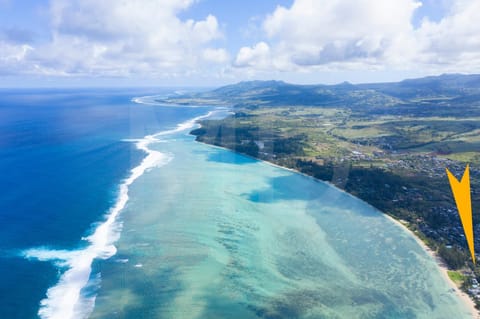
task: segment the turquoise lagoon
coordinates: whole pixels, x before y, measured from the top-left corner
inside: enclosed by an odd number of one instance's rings
[[[129,186],[129,200],[119,217],[122,224],[121,236],[116,243],[117,253],[109,259],[95,261],[93,266],[99,285],[91,318],[208,318],[434,318],[438,319],[471,318],[466,306],[454,294],[432,258],[421,248],[412,235],[367,204],[323,182],[222,149],[195,142],[186,129],[162,133],[147,147],[164,155],[162,164],[148,170]]]

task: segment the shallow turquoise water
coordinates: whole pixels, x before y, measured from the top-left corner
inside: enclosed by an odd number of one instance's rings
[[[96,262],[95,267],[101,274],[101,284],[92,318],[376,318],[470,318],[465,306],[454,296],[431,257],[427,255],[409,234],[368,205],[324,183],[221,149],[197,143],[184,133],[162,137],[162,141],[150,147],[173,157],[167,165],[151,170],[139,178],[130,188],[130,200],[122,214],[123,228],[116,255],[110,259]]]
[[[131,102],[132,97],[150,94],[171,94],[169,89],[128,88],[104,89],[0,89],[0,319],[28,319],[39,318],[39,311],[47,310],[42,304],[47,299],[58,306],[73,304],[79,298],[75,296],[62,303],[57,299],[48,297],[52,288],[61,284],[63,276],[70,267],[59,260],[68,255],[73,256],[92,243],[84,239],[92,233],[117,200],[120,182],[129,176],[130,170],[140,164],[145,155],[136,145],[124,140],[141,138],[148,134],[175,127],[177,123],[205,113],[207,108],[169,108]],[[70,319],[70,317],[50,310],[42,318]],[[69,282],[63,282],[64,287],[78,285],[78,275]],[[88,264],[83,273],[88,281],[89,271]],[[86,265],[84,258],[76,264]],[[73,318],[84,318],[80,315]]]

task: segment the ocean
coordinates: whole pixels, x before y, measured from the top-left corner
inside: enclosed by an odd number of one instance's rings
[[[224,117],[229,110],[206,107],[167,106],[156,103],[154,96],[174,94],[172,89],[95,89],[39,90],[2,90],[0,96],[0,240],[0,318],[369,318],[471,318],[467,308],[452,292],[434,261],[405,230],[365,203],[325,183],[222,149],[198,143],[188,133],[200,117]]]

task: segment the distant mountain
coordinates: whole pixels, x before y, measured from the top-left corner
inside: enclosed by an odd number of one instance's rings
[[[395,104],[401,102],[396,99],[374,90],[360,88],[350,83],[346,82],[335,85],[301,85],[291,84],[281,81],[248,81],[230,85],[224,86],[209,92],[204,92],[188,96],[183,96],[180,98],[186,98],[188,97],[198,99],[227,101],[237,106],[254,105],[268,106],[287,105],[318,106],[348,106],[381,103],[385,105]]]
[[[400,82],[392,83],[364,84],[358,86],[367,89],[372,89],[402,99],[438,97],[457,97],[461,95],[469,94],[480,93],[480,75],[445,74],[438,76],[431,76],[415,79],[407,79]]]
[[[235,84],[224,86],[214,90],[212,93],[217,94],[225,95],[225,96],[237,94],[240,92],[248,92],[262,90],[274,90],[283,89],[294,86],[296,85],[289,84],[282,81],[276,81],[272,80],[270,81],[245,81]]]
[[[426,87],[433,86],[456,89],[471,88],[480,89],[480,75],[478,74],[469,75],[455,74],[443,74],[439,76],[430,76],[422,78],[416,79],[409,79],[401,81],[400,84],[404,86],[421,86]]]
[[[361,84],[354,85],[348,82],[332,85],[300,85],[292,84],[281,81],[247,81],[221,87],[212,91],[178,96],[170,99],[174,102],[190,103],[219,103],[242,107],[295,106],[320,107],[345,107],[354,109],[361,108],[389,108],[393,106],[428,105],[442,107],[449,104],[449,101],[458,101],[462,103],[480,104],[480,75],[445,74],[438,76],[432,76],[416,79],[408,79],[400,82]]]

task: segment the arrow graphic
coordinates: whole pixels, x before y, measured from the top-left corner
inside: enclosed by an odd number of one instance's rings
[[[463,175],[461,181],[458,181],[456,177],[447,169],[446,170],[447,174],[458,211],[464,231],[466,237],[472,260],[474,264],[476,263],[474,249],[474,240],[473,229],[472,214],[471,201],[470,188],[469,165],[467,164]]]

